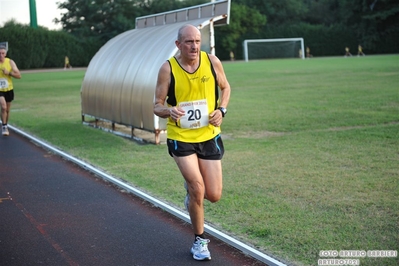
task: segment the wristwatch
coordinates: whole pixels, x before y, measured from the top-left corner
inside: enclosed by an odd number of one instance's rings
[[[222,117],[226,117],[225,116],[227,112],[227,109],[223,107],[219,107],[218,110],[220,110],[222,114]]]

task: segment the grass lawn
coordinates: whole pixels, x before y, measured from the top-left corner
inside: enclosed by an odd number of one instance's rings
[[[223,160],[224,188],[222,200],[215,204],[205,203],[207,222],[266,253],[280,258],[293,265],[317,265],[321,250],[399,250],[399,55],[382,56],[321,58],[306,60],[294,59],[225,63],[224,67],[232,88],[232,97],[222,127],[226,152]],[[15,95],[10,117],[10,123],[79,158],[133,184],[150,194],[182,209],[185,192],[182,178],[174,162],[169,156],[165,145],[142,144],[83,125],[81,119],[80,90],[85,71],[69,71],[38,73],[23,73],[22,80],[15,80]],[[370,258],[360,258],[360,265],[398,265],[398,258]]]

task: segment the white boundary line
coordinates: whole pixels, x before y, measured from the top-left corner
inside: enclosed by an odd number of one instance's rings
[[[8,125],[12,130],[42,146],[68,160],[97,175],[106,180],[111,182],[160,208],[181,219],[188,223],[191,223],[188,215],[177,209],[135,188],[116,178],[111,176],[88,164],[34,137],[13,126]],[[244,253],[265,263],[270,266],[285,266],[287,265],[243,243],[210,226],[205,223],[205,231],[215,237],[238,249]]]

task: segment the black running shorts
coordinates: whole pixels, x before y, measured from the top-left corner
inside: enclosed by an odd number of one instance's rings
[[[224,148],[222,140],[220,135],[217,135],[216,137],[207,141],[198,143],[188,143],[174,140],[170,139],[167,139],[168,151],[171,156],[184,157],[193,154],[197,154],[198,158],[202,159],[211,160],[221,160],[223,156],[224,152]]]
[[[12,102],[14,99],[14,90],[12,90],[4,92],[0,91],[0,97],[4,97],[7,103],[10,102]]]

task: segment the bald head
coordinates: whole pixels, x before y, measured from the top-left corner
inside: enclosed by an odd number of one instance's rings
[[[189,33],[195,32],[196,33],[201,34],[198,28],[190,24],[187,24],[183,26],[178,30],[178,34],[177,39],[180,43],[183,39],[183,36]]]

